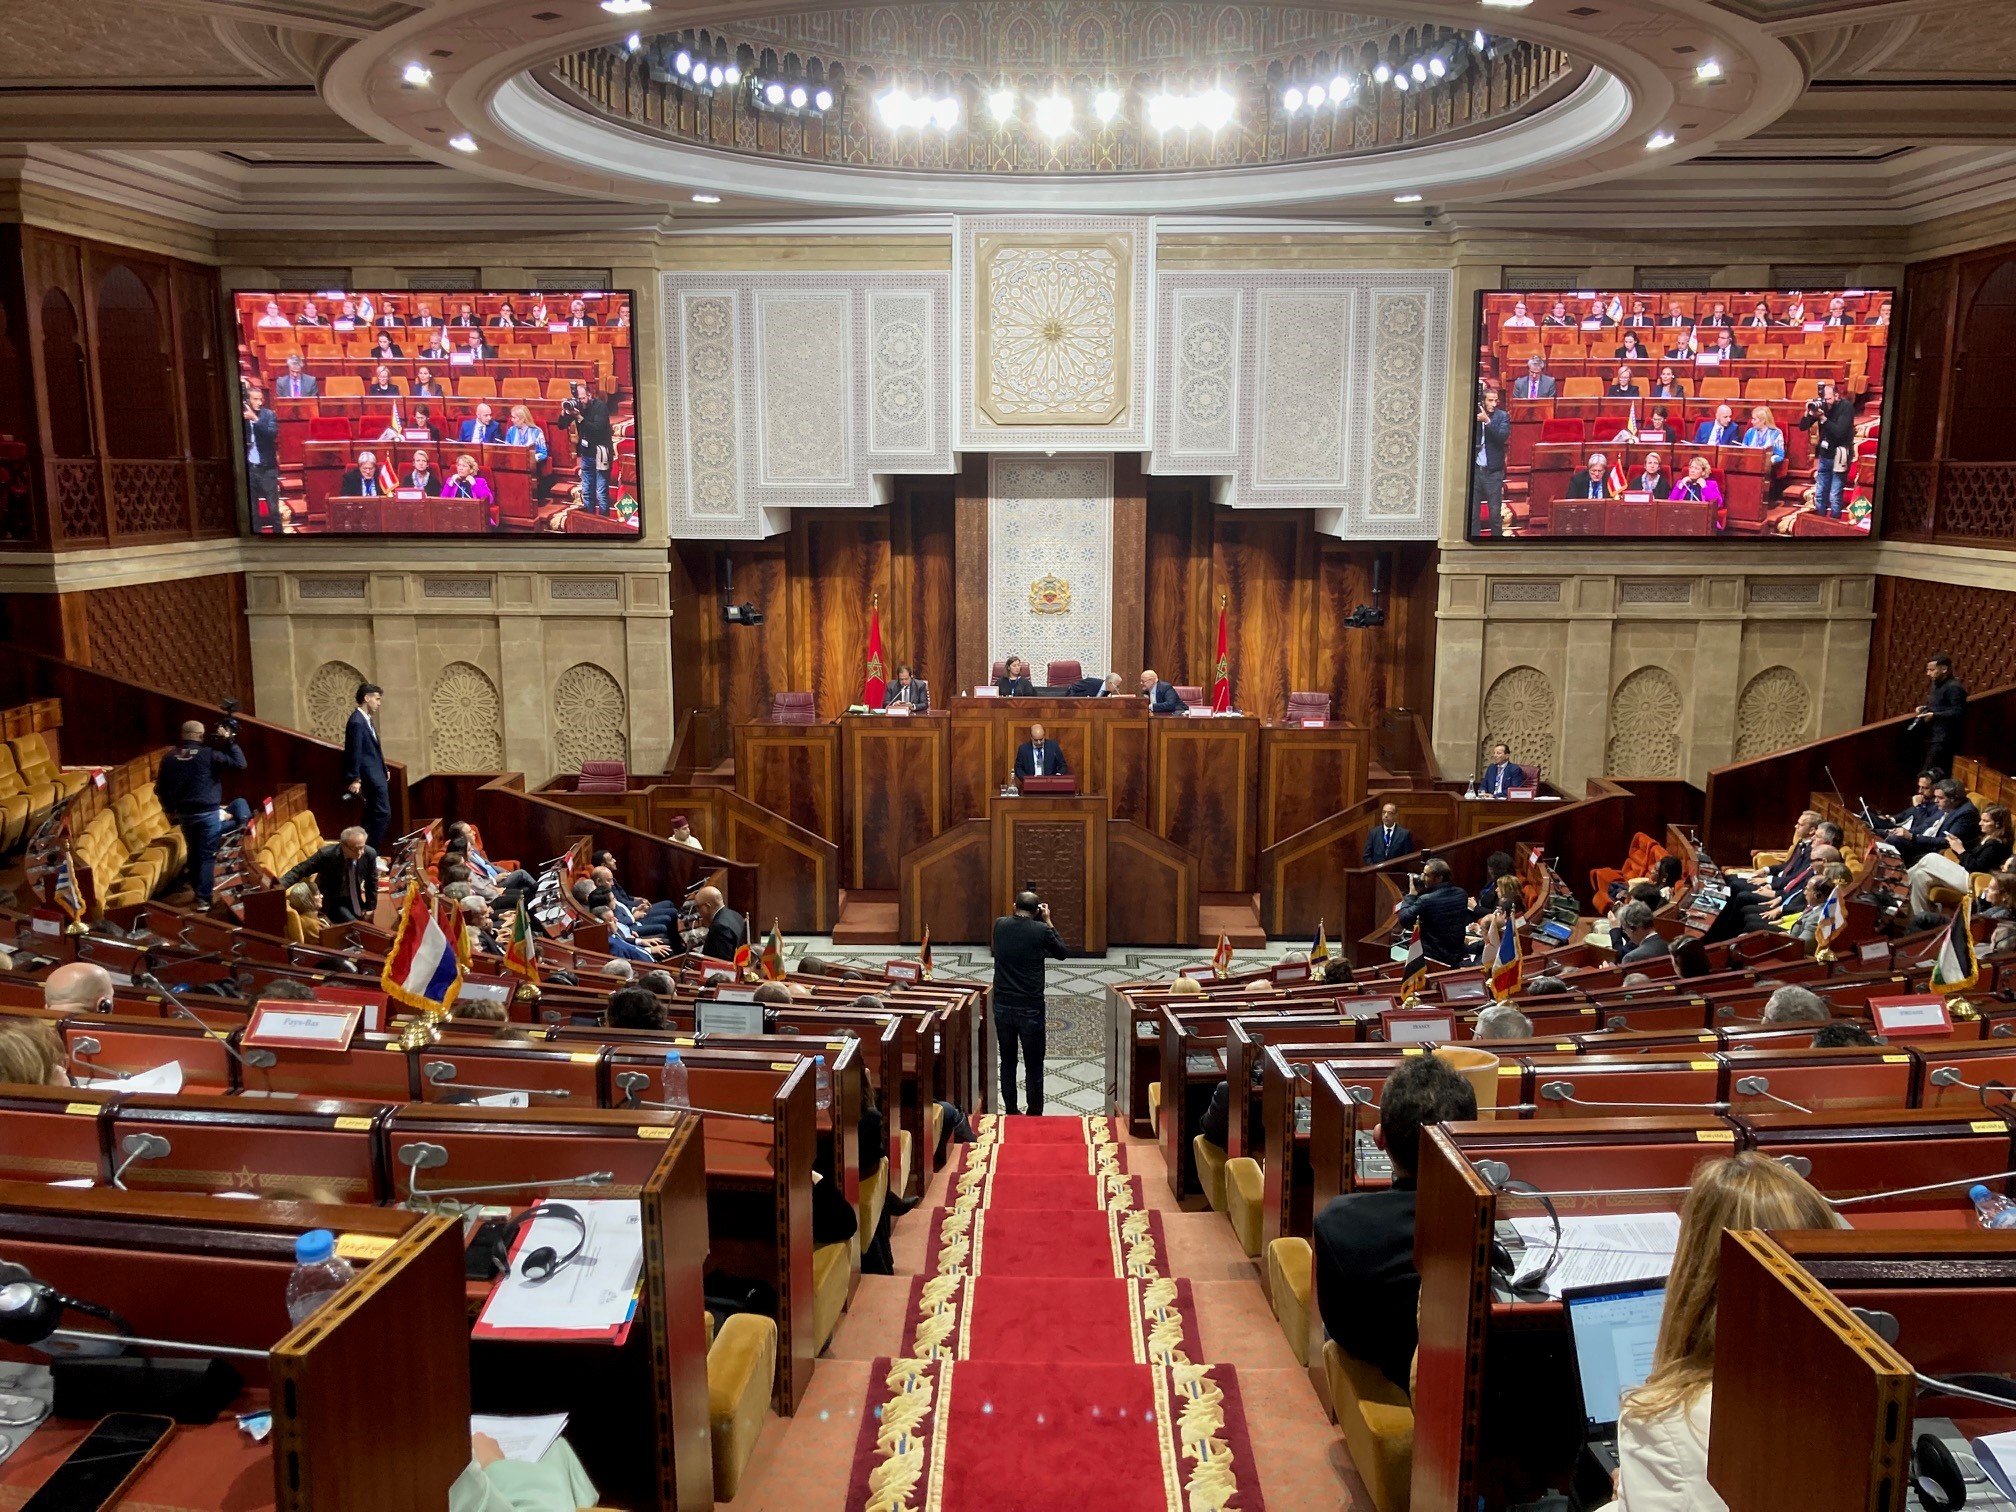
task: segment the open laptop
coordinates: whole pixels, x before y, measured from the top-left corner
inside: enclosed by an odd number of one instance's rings
[[[1611,1498],[1615,1471],[1617,1426],[1623,1396],[1643,1383],[1650,1372],[1665,1301],[1665,1282],[1653,1280],[1612,1283],[1564,1291],[1563,1300],[1583,1407],[1585,1444],[1574,1474],[1573,1495],[1577,1507],[1598,1507]]]

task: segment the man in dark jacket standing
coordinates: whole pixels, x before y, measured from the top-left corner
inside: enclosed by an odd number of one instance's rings
[[[1925,702],[1916,710],[1918,719],[1930,722],[1924,766],[1950,772],[1953,756],[1958,752],[1964,731],[1967,690],[1953,675],[1952,658],[1947,652],[1937,652],[1927,660],[1927,670],[1930,686]]]
[[[993,1007],[999,1050],[1001,1099],[1006,1113],[1018,1114],[1015,1078],[1018,1049],[1027,1061],[1027,1111],[1034,1116],[1043,1112],[1043,1069],[1046,1040],[1045,959],[1066,959],[1068,949],[1050,923],[1050,912],[1033,891],[1022,891],[1016,895],[1014,914],[996,919],[991,943],[994,960]]]
[[[1410,879],[1410,894],[1400,902],[1397,917],[1403,931],[1419,920],[1423,955],[1444,966],[1453,967],[1464,965],[1468,957],[1467,926],[1481,915],[1461,889],[1453,883],[1448,862],[1438,858],[1427,861],[1420,873]]]
[[[381,847],[390,818],[389,775],[382,752],[376,720],[382,705],[383,689],[369,682],[358,685],[355,707],[348,718],[345,731],[344,762],[345,796],[362,800],[360,824],[374,853]]]
[[[154,789],[164,813],[178,824],[186,839],[188,877],[195,894],[194,905],[199,911],[209,908],[212,900],[216,853],[227,822],[219,771],[245,769],[247,762],[240,748],[225,729],[219,729],[215,742],[207,745],[205,727],[198,721],[189,721],[182,725],[180,746],[161,761]],[[234,801],[227,817],[233,830],[249,818],[250,808],[242,798]]]

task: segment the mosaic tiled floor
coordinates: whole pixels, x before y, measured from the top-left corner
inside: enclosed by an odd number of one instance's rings
[[[1106,988],[1128,982],[1173,976],[1178,968],[1208,960],[1209,951],[1113,949],[1105,958],[1047,962],[1046,987],[1047,1025],[1045,1112],[1090,1115],[1111,1112],[1103,1058],[1106,1029]],[[826,937],[786,937],[786,956],[789,963],[808,953],[878,974],[889,959],[914,959],[914,947],[834,946]],[[984,947],[934,946],[934,969],[946,975],[992,981],[992,956]],[[1272,961],[1307,944],[1290,941],[1238,954],[1240,966]]]

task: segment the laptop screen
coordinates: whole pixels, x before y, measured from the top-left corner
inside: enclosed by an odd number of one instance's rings
[[[1644,1383],[1650,1372],[1666,1294],[1661,1282],[1624,1287],[1605,1287],[1583,1294],[1569,1293],[1565,1300],[1588,1432],[1592,1435],[1612,1431],[1618,1419],[1622,1395]]]

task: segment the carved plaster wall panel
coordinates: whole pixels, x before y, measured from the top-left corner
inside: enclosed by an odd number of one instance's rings
[[[959,371],[964,376],[957,444],[961,450],[1106,450],[1144,447],[1147,442],[1148,305],[1153,223],[1133,218],[1053,217],[961,217],[955,231],[955,274],[961,302]]]
[[[1210,473],[1225,477],[1224,501],[1235,506],[1324,508],[1338,533],[1394,538],[1433,538],[1439,527],[1451,293],[1449,275],[1433,270],[1159,273],[1156,293],[1151,473]],[[1222,349],[1229,360],[1209,366]]]
[[[875,474],[953,471],[949,348],[952,326],[952,290],[948,273],[759,273],[664,274],[666,431],[669,441],[665,494],[669,533],[675,537],[758,538],[777,528],[765,511],[797,507],[868,506],[877,502]]]
[[[1032,458],[999,455],[989,459],[989,546],[988,661],[1015,654],[1033,663],[1039,683],[1046,661],[1076,659],[1088,676],[1102,674],[1112,656],[1113,469],[1111,456]],[[1058,608],[1052,578],[1068,585],[1068,607]]]

